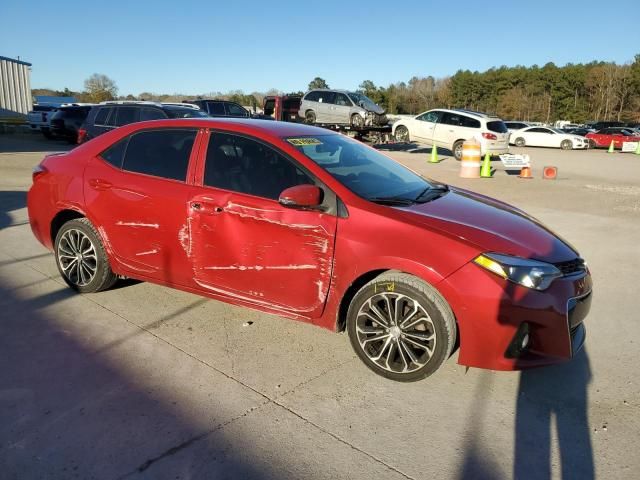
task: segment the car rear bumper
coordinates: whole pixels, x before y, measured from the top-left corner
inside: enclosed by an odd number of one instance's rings
[[[557,280],[545,291],[532,290],[502,279],[470,262],[437,286],[453,307],[459,327],[460,341],[459,364],[496,370],[515,370],[553,364],[571,359],[582,347],[586,336],[583,321],[590,309],[592,294],[592,282],[589,272],[563,277]],[[525,348],[521,346],[526,334],[529,341]]]
[[[492,144],[481,145],[481,155],[485,155],[487,152],[491,155],[497,155],[509,153],[509,146],[506,144],[490,145]]]

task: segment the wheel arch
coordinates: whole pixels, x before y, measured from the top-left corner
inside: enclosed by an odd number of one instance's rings
[[[354,279],[344,292],[340,301],[337,313],[336,324],[335,330],[338,332],[344,331],[346,327],[347,312],[351,301],[359,290],[366,284],[381,274],[393,270],[391,269],[378,269],[366,272]]]
[[[442,298],[449,306],[453,312],[456,323],[456,328],[459,332],[455,311],[450,301],[440,289],[438,288],[436,278],[424,278],[429,275],[424,275],[410,268],[378,268],[361,273],[352,281],[344,291],[340,300],[336,315],[335,331],[340,332],[344,331],[346,326],[347,312],[351,301],[359,290],[366,284],[377,277],[385,273],[394,272],[410,275],[432,287]]]
[[[66,223],[71,220],[82,218],[86,218],[85,214],[77,210],[66,208],[56,213],[51,222],[50,227],[50,237],[52,245],[54,245],[56,237],[60,229]]]

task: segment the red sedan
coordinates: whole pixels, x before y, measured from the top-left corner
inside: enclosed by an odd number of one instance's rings
[[[526,213],[497,200],[423,178],[379,152],[345,136],[310,126],[252,120],[183,119],[136,123],[116,129],[66,153],[48,155],[35,170],[27,201],[31,226],[36,238],[54,252],[60,274],[71,288],[84,293],[108,289],[120,275],[144,280],[312,323],[334,331],[346,330],[356,353],[371,370],[390,379],[410,382],[434,373],[459,345],[459,364],[505,371],[554,363],[571,358],[585,340],[584,319],[590,307],[592,285],[590,273],[576,250]]]
[[[640,142],[640,137],[629,130],[622,128],[607,128],[597,132],[589,133],[585,136],[588,139],[592,142],[594,147],[608,148],[613,141],[615,148],[621,149],[624,142]]]

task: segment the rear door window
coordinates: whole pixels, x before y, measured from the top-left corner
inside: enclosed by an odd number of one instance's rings
[[[119,107],[115,110],[117,110],[116,123],[115,121],[116,126],[121,126],[137,122],[140,120],[140,109],[136,107],[130,106],[128,107]]]
[[[208,104],[209,112],[210,114],[223,116],[225,115],[225,111],[223,103],[219,102],[212,102]]]
[[[185,181],[191,152],[197,132],[195,129],[162,129],[160,130],[149,130],[136,133],[131,136],[127,145],[122,168],[127,171],[145,174],[173,180]]]
[[[99,155],[107,162],[115,167],[119,169],[122,167],[124,156],[128,142],[130,137],[126,137],[120,141],[110,147]]]
[[[325,91],[321,91],[319,96],[319,101],[323,103],[332,104],[335,102],[335,92]]]
[[[470,128],[480,128],[481,124],[479,120],[464,115],[460,115],[459,118],[459,122],[460,126]]]
[[[160,109],[150,108],[143,108],[140,113],[140,121],[163,119],[167,117]]]

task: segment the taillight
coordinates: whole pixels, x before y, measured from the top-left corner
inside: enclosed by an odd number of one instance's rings
[[[79,144],[83,143],[86,139],[87,134],[87,130],[83,128],[81,128],[78,130],[77,139],[77,144]]]
[[[497,140],[497,136],[495,134],[486,132],[483,132],[482,134],[483,138],[491,140]]]
[[[32,175],[32,181],[35,182],[35,181],[39,176],[48,172],[48,170],[41,164],[40,164],[33,168]]]

